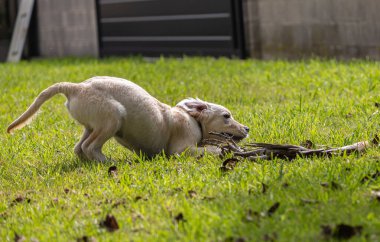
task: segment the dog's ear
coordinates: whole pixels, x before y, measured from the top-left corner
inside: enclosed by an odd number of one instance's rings
[[[207,110],[208,106],[206,102],[202,101],[203,100],[189,98],[189,99],[182,100],[181,102],[176,105],[176,106],[181,108],[188,112],[190,115],[196,119],[198,119],[200,116],[202,112],[202,111]]]

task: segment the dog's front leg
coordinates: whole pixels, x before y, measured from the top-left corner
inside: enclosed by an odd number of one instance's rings
[[[192,146],[186,151],[192,156],[199,157],[205,155],[203,154],[207,153],[219,156],[220,155],[222,154],[222,149],[218,147],[214,146],[208,146],[200,147]]]

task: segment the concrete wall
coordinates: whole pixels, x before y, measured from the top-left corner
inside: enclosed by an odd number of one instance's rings
[[[41,57],[83,56],[98,56],[98,42],[95,0],[37,0],[38,28],[39,50]]]
[[[380,60],[380,0],[243,0],[246,42],[249,56],[256,58],[271,59],[281,58],[292,59],[314,56],[344,58],[368,58]],[[39,51],[41,56],[46,57],[77,56],[98,56],[98,43],[96,13],[95,0],[37,0]]]
[[[282,58],[291,59],[314,56],[345,58],[368,58],[380,60],[380,0],[243,0],[245,14],[244,18],[246,30],[246,41],[249,54],[253,57],[267,59]]]

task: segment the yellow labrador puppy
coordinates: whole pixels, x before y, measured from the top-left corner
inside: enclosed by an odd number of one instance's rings
[[[197,146],[203,138],[215,138],[210,132],[226,133],[238,141],[248,136],[249,128],[239,123],[233,119],[229,110],[222,106],[197,99],[186,99],[178,103],[175,107],[171,107],[157,100],[139,86],[127,80],[113,77],[93,77],[81,83],[72,83],[64,82],[55,84],[42,91],[31,105],[20,117],[10,124],[7,130],[9,133],[26,125],[36,113],[44,102],[60,92],[67,97],[66,105],[72,117],[85,127],[81,140],[75,146],[74,151],[80,157],[103,162],[107,159],[102,152],[102,147],[106,141],[113,137],[121,144],[131,150],[151,157],[163,152],[168,155],[177,154],[187,150],[194,154],[202,151]]]

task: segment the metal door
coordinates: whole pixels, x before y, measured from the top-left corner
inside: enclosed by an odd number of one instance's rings
[[[0,0],[0,61],[4,61],[6,58],[8,51],[13,27],[16,19],[17,9],[17,1],[7,0]]]
[[[104,56],[121,55],[133,55],[140,54],[146,56],[157,56],[164,55],[169,56],[196,55],[229,56],[244,57],[244,50],[241,0],[97,0],[98,15],[99,37],[100,54]]]

